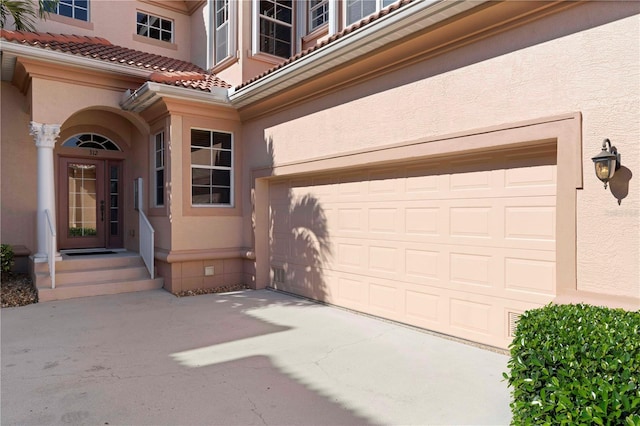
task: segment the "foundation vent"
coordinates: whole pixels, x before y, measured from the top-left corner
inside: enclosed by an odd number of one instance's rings
[[[273,268],[272,266],[273,274],[273,280],[274,284],[284,284],[285,282],[285,271],[283,267],[279,266],[274,266]]]
[[[521,313],[515,312],[508,312],[508,336],[510,337],[514,337],[518,320],[520,319]]]

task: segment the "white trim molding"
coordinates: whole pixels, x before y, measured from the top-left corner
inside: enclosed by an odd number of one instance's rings
[[[313,51],[302,59],[294,61],[253,82],[236,90],[230,89],[229,97],[233,105],[239,108],[268,97],[274,94],[297,84],[304,80],[311,79],[354,59],[370,53],[382,46],[399,40],[410,34],[436,25],[445,20],[474,8],[489,0],[480,0],[471,2],[440,0],[426,0],[407,4],[395,12],[384,16],[371,25],[365,25],[358,29],[323,47]],[[257,20],[257,2],[253,1],[253,19]],[[254,50],[257,46],[256,33],[254,37]]]
[[[231,105],[228,98],[228,89],[214,87],[209,91],[201,91],[188,88],[172,86],[160,83],[151,82],[147,82],[133,92],[128,90],[124,93],[120,105],[123,110],[135,112],[139,112],[144,110],[163,97],[193,101],[214,105],[230,107]]]

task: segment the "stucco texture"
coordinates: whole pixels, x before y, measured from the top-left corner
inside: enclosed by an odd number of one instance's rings
[[[43,22],[38,22],[38,31],[67,34],[71,32],[69,26],[74,26],[72,33],[77,35],[96,36],[105,38],[115,45],[126,46],[134,49],[189,61],[191,54],[191,47],[190,42],[191,32],[204,25],[201,19],[197,20],[197,13],[193,18],[184,13],[159,7],[149,3],[111,0],[90,1],[90,23],[52,14]],[[174,38],[173,43],[164,42],[136,35],[136,11],[142,12],[174,21]],[[117,14],[114,14],[113,10],[117,10]]]
[[[640,4],[631,2],[589,2],[411,66],[341,90],[280,112],[248,122],[243,129],[247,145],[246,171],[358,150],[570,113],[582,113],[582,148],[583,188],[577,188],[577,290],[638,298],[640,294],[640,191],[632,175],[640,173],[640,46]],[[598,153],[603,138],[610,138],[622,154],[623,172],[618,183],[627,191],[619,206],[615,194],[605,189],[594,175],[591,157]]]
[[[35,252],[36,188],[36,147],[32,136],[28,135],[29,121],[25,99],[15,87],[6,82],[1,82],[1,108],[0,112],[1,122],[0,147],[1,196],[0,202],[2,206],[1,229],[0,239],[3,244],[22,245],[28,248],[31,252]],[[12,178],[20,177],[18,183]]]

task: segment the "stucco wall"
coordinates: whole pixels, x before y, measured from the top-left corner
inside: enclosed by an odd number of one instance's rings
[[[25,245],[32,253],[36,251],[36,234],[35,223],[37,203],[36,198],[36,147],[33,137],[29,135],[29,117],[25,97],[10,83],[2,82],[0,88],[1,99],[0,168],[1,187],[0,192],[0,203],[2,207],[0,237],[2,243],[14,245]]]
[[[205,3],[205,5],[194,12],[190,17],[190,28],[191,54],[190,61],[203,68],[203,69],[207,69],[207,53],[208,43],[207,43],[209,20],[209,3]]]
[[[74,85],[67,82],[53,82],[33,77],[32,88],[26,96],[22,95],[17,88],[9,83],[2,82],[2,114],[1,159],[2,189],[1,196],[2,214],[1,241],[14,245],[24,245],[33,253],[36,248],[36,223],[35,219],[37,184],[37,152],[33,136],[29,136],[29,124],[31,120],[44,123],[61,125],[61,131],[54,149],[54,164],[56,183],[59,178],[57,173],[59,155],[87,157],[88,151],[60,147],[68,137],[81,133],[98,133],[111,139],[123,150],[123,154],[98,152],[97,157],[126,158],[123,176],[123,231],[125,248],[137,250],[138,238],[138,215],[133,211],[132,178],[140,175],[148,182],[149,141],[145,125],[118,107],[115,95],[118,91],[102,88]]]
[[[90,2],[90,21],[86,22],[52,14],[44,21],[39,21],[36,26],[38,31],[66,34],[72,34],[105,38],[114,44],[134,49],[184,60],[189,60],[191,55],[191,27],[193,23],[188,15],[146,3],[133,1],[101,0]],[[136,37],[136,14],[137,10],[174,21],[174,43],[169,43],[150,39],[146,40]]]
[[[35,101],[32,106],[32,113],[33,120],[44,123],[64,123],[74,112],[87,108],[93,108],[98,105],[120,111],[119,103],[125,90],[117,87],[113,88],[96,87],[89,85],[74,84],[74,80],[63,81],[53,81],[41,78],[32,78],[32,90]],[[116,84],[108,80],[106,84]]]
[[[95,104],[93,108],[79,111],[64,111],[64,114],[72,114],[69,119],[62,122],[61,132],[54,150],[56,170],[59,164],[57,159],[61,156],[100,159],[112,158],[117,159],[122,159],[124,165],[121,185],[119,189],[122,195],[122,229],[124,247],[134,251],[138,250],[139,217],[133,206],[133,178],[143,177],[145,185],[144,191],[148,194],[149,176],[148,168],[149,148],[148,134],[142,132],[126,118],[117,114],[100,103],[99,99],[94,99]],[[99,151],[92,157],[88,157],[88,150],[61,147],[65,140],[72,136],[81,133],[94,133],[107,137],[118,145],[122,153]],[[57,188],[62,188],[62,184],[58,181]]]
[[[615,197],[594,177],[591,157],[598,153],[603,138],[609,137],[622,154],[622,164],[634,175],[640,174],[640,59],[640,4],[633,2],[590,2],[549,17],[377,78],[273,115],[246,123],[244,130],[246,149],[245,184],[249,185],[251,169],[356,150],[579,111],[582,115],[584,188],[578,190],[577,217],[577,290],[640,297],[640,190],[633,177],[629,183],[628,195],[618,204]],[[248,207],[245,211],[245,229],[249,229],[251,216]],[[249,190],[245,188],[245,205],[249,206]],[[273,153],[268,152],[267,142],[273,143]],[[245,241],[250,242],[251,234],[245,231]]]
[[[172,116],[172,126],[170,146],[171,188],[170,202],[171,226],[171,250],[179,250],[228,249],[242,247],[242,218],[241,214],[242,196],[239,190],[242,166],[241,158],[243,154],[241,133],[239,121],[219,118],[217,110],[212,109],[209,116],[185,115]],[[190,144],[192,128],[233,133],[234,183],[235,202],[233,207],[191,207],[191,193]]]

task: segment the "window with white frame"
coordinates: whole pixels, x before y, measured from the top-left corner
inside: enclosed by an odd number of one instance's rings
[[[229,0],[214,0],[214,26],[215,30],[214,35],[214,43],[215,65],[221,62],[226,58],[230,56],[230,41],[231,37],[230,30],[231,26],[230,21],[230,4]]]
[[[320,27],[328,23],[329,15],[329,0],[309,0],[307,4],[308,4],[309,9],[308,23],[309,33]]]
[[[260,0],[258,3],[258,26],[259,30],[258,39],[258,51],[285,58],[292,56],[293,36],[293,2],[290,0]]]
[[[154,135],[153,141],[154,163],[153,188],[154,188],[154,206],[159,207],[164,206],[165,202],[165,149],[164,132],[160,132]]]
[[[197,206],[225,205],[230,206],[233,202],[233,172],[232,168],[233,154],[233,142],[231,133],[209,130],[191,129],[191,171],[192,205]]]
[[[169,42],[173,42],[174,24],[172,20],[155,16],[147,13],[138,11],[137,14],[137,26],[136,31],[138,35],[149,38]]]
[[[345,4],[346,10],[346,24],[350,25],[357,22],[370,15],[394,3],[399,0],[347,0]]]
[[[57,4],[55,2],[47,1],[44,2],[44,9],[52,13],[83,21],[89,21],[89,0],[60,0]]]

